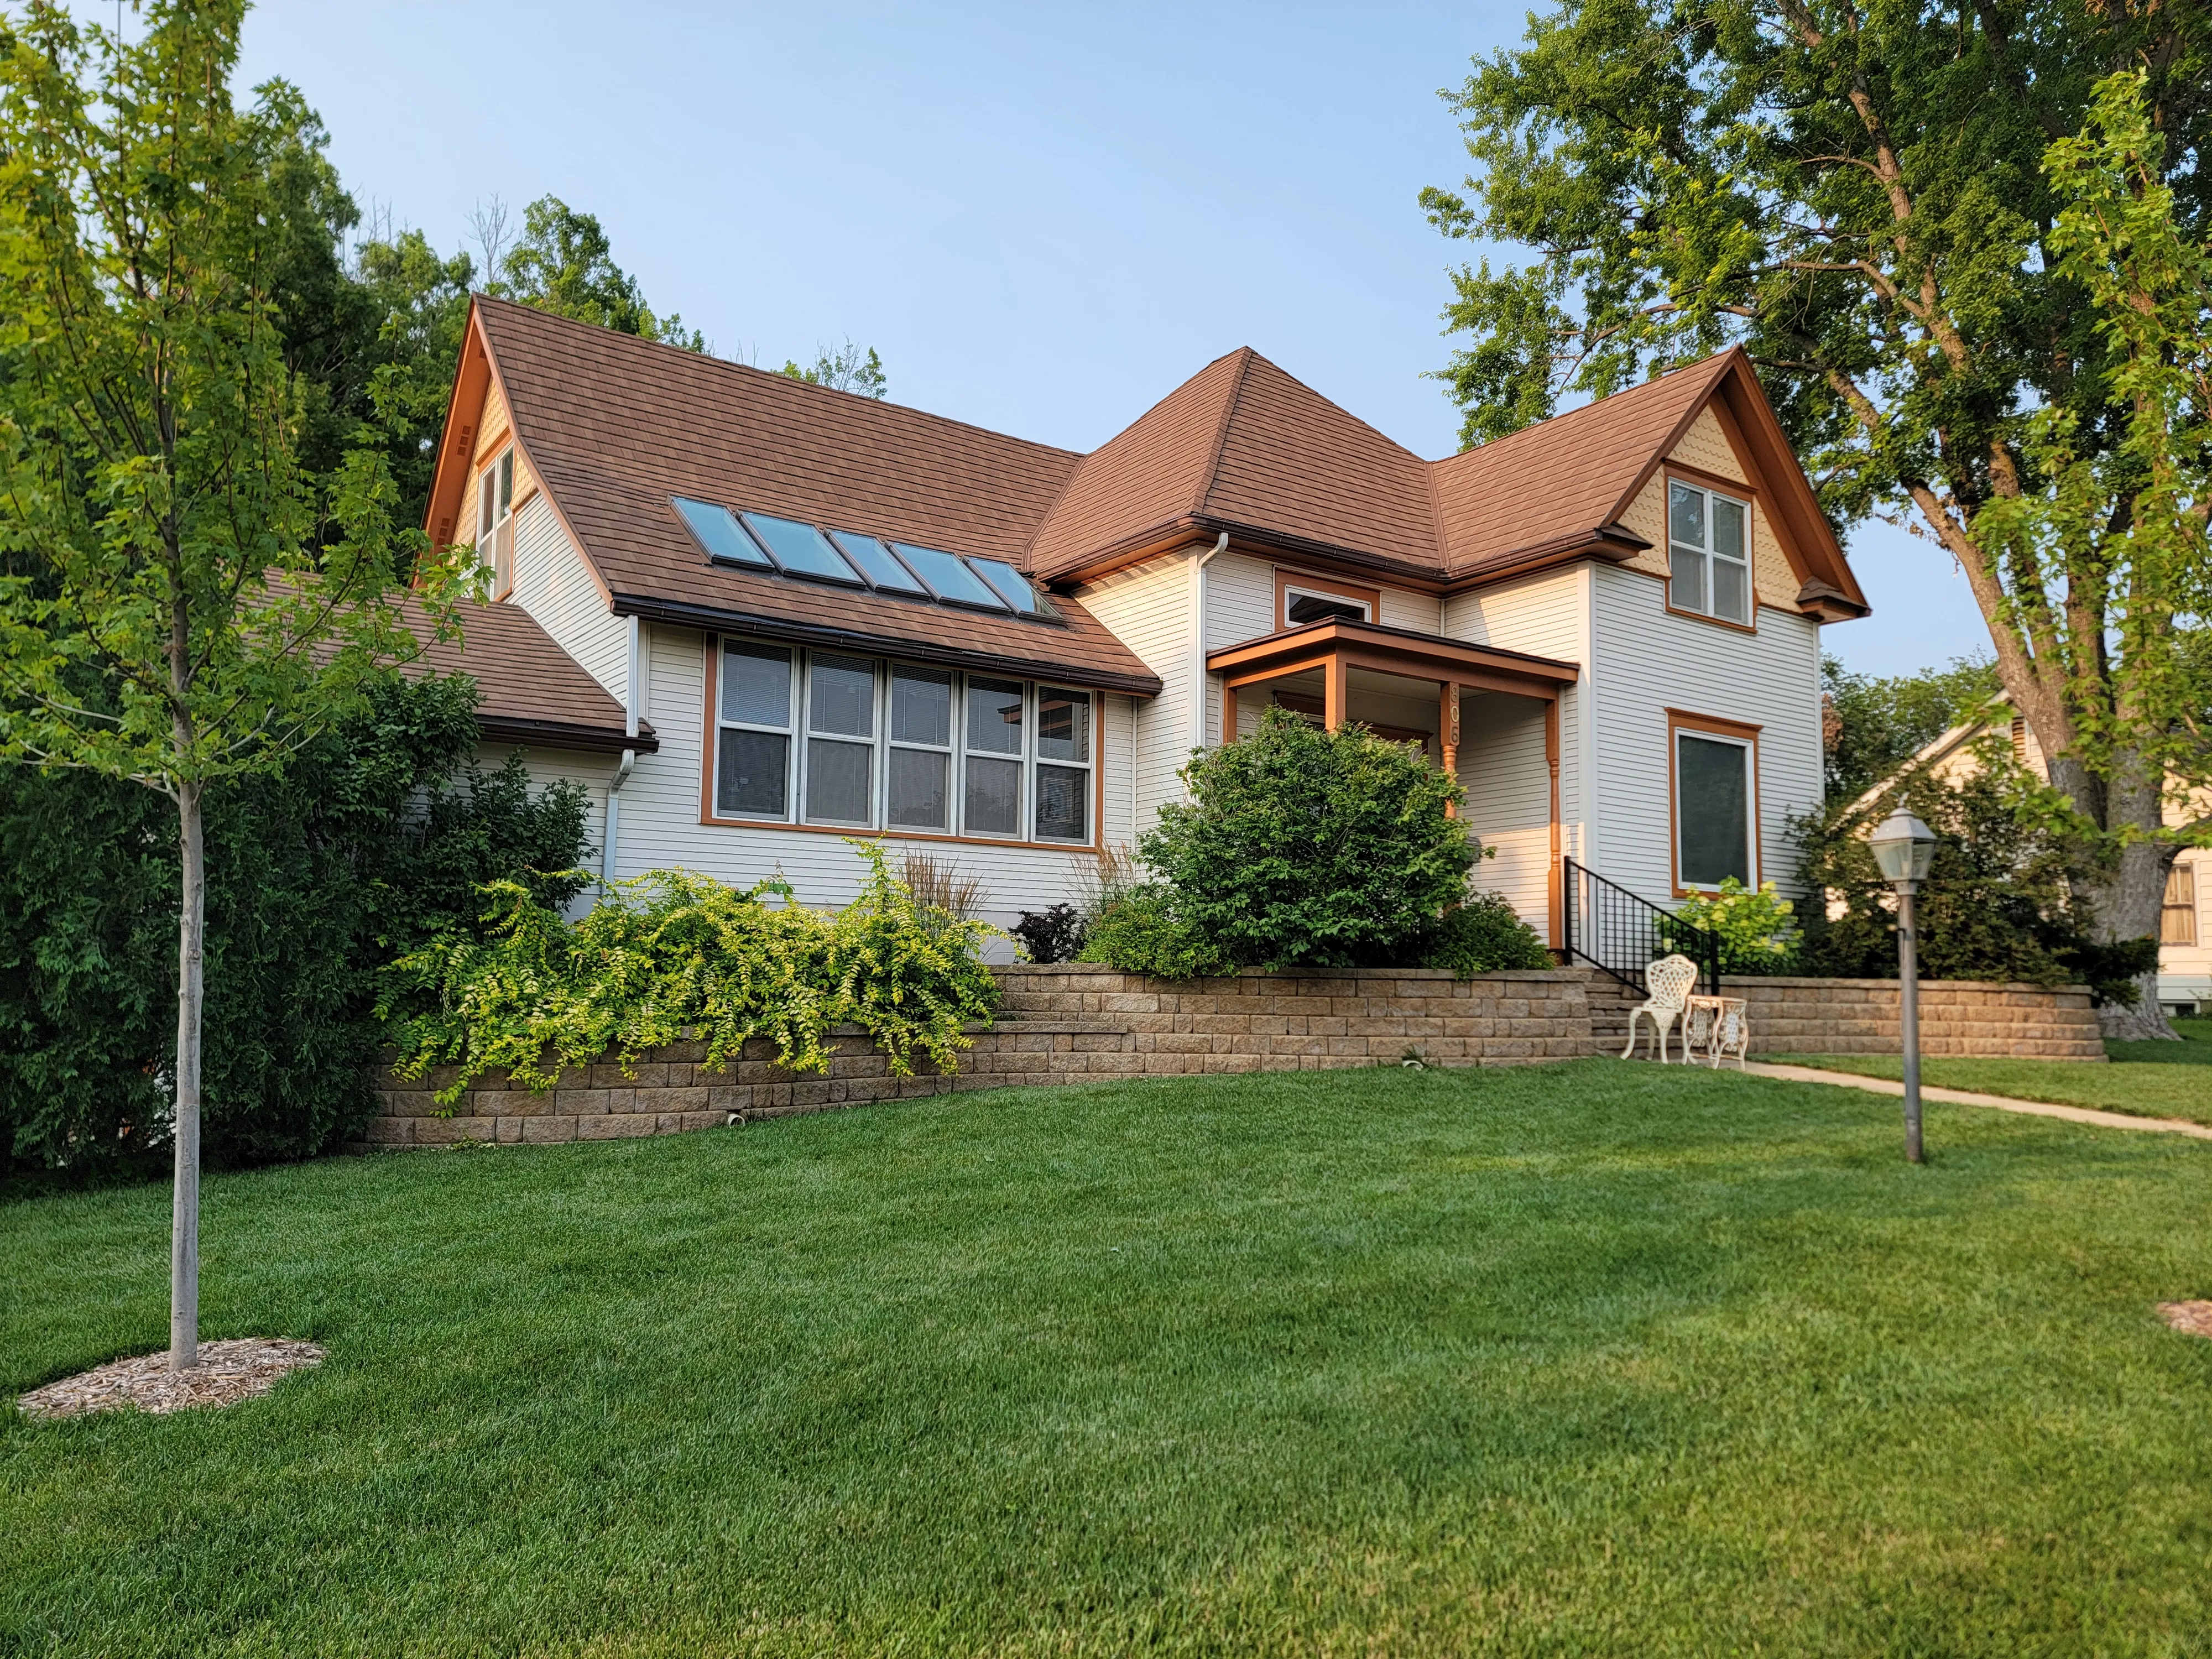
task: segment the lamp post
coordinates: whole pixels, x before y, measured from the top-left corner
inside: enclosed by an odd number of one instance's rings
[[[1869,842],[1882,874],[1898,893],[1900,1008],[1906,1157],[1910,1162],[1923,1163],[1922,1122],[1915,915],[1915,896],[1931,865],[1937,838],[1924,823],[1900,805],[1875,831]]]

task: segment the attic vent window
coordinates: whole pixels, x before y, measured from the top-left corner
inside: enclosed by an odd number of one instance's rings
[[[1668,482],[1668,526],[1670,550],[1669,606],[1674,609],[1740,623],[1749,623],[1752,586],[1748,562],[1749,508],[1744,502],[1679,481]]]
[[[1372,620],[1368,605],[1364,601],[1291,586],[1285,590],[1285,618],[1290,626],[1301,626],[1333,620],[1365,623]]]
[[[710,562],[908,599],[1056,623],[1063,619],[1042,592],[1006,560],[968,556],[756,512],[737,510],[691,498],[671,496],[670,503]]]

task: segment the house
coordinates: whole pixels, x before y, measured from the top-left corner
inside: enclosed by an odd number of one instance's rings
[[[539,676],[532,726],[488,723],[487,745],[525,744],[533,772],[586,781],[609,877],[680,865],[740,884],[780,871],[805,902],[843,902],[860,872],[843,836],[930,852],[981,881],[992,921],[1075,896],[1101,848],[1135,846],[1194,749],[1251,730],[1270,702],[1416,743],[1465,781],[1470,829],[1497,853],[1483,876],[1557,944],[1567,860],[1662,905],[1728,878],[1791,879],[1784,823],[1821,799],[1819,629],[1868,606],[1744,354],[1733,350],[1478,449],[1431,462],[1412,454],[1249,349],[1212,362],[1097,451],[1079,454],[481,298],[473,304],[427,518],[437,544],[472,544],[494,575],[492,603],[469,610],[463,661],[485,680],[488,708],[520,707],[507,678]]]
[[[2191,1016],[2212,1006],[2212,849],[2190,848],[2179,854],[2168,877],[2160,921],[2159,1001],[2165,1012],[2174,1017]],[[2000,692],[1978,714],[1923,745],[1899,770],[1923,769],[1945,784],[1956,784],[1979,769],[1978,745],[1985,737],[2007,732],[2015,757],[2036,775],[2049,781],[2043,751],[2024,717],[2014,712],[2009,695]],[[1887,780],[1865,792],[1852,808],[1871,813],[1890,787]],[[2181,824],[2189,816],[2179,803],[2169,802],[2164,814],[2168,826]]]

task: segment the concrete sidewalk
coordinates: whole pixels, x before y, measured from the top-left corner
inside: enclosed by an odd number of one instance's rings
[[[1923,1100],[1983,1107],[2112,1128],[2175,1133],[2212,1141],[2212,1127],[2182,1120],[2144,1117],[2063,1104],[2034,1102],[1980,1093],[1923,1085]],[[1810,1067],[1752,1061],[1745,1067],[1751,1074],[1785,1080],[1833,1085],[1901,1097],[1904,1091],[1901,1082]]]

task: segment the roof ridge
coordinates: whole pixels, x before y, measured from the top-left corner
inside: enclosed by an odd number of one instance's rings
[[[1232,355],[1239,359],[1218,422],[1207,459],[1200,474],[1189,511],[1192,517],[1200,515],[1218,472],[1226,438],[1236,415],[1246,379],[1256,353],[1249,345],[1237,348]]]
[[[488,294],[476,294],[471,296],[480,303],[514,312],[632,345],[674,354],[678,359],[813,392],[852,398],[928,421],[1079,460],[1089,453],[1065,448],[912,405],[896,403],[811,382],[749,364],[621,331]]]

